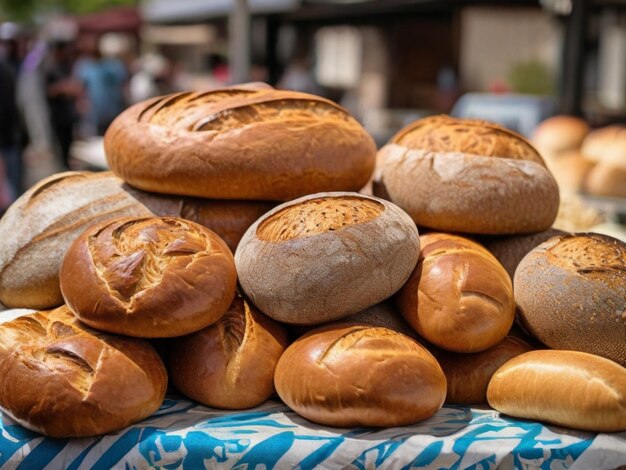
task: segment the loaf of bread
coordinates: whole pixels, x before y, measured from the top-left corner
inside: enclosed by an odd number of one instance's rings
[[[494,346],[504,338],[513,324],[515,307],[511,279],[497,259],[482,246],[465,238],[443,233],[430,233],[420,237],[422,249],[417,265],[411,276],[396,297],[399,310],[410,325],[424,338],[435,345],[450,351],[468,353],[482,351]]]
[[[272,209],[276,204],[268,201],[218,200],[173,196],[146,192],[125,185],[126,190],[143,204],[152,212],[158,216],[180,217],[203,225],[213,231],[226,242],[230,249],[234,253],[241,238],[250,225],[265,213]]]
[[[626,369],[612,361],[590,354],[572,351],[540,350],[525,353],[514,358],[507,362],[495,372],[488,386],[487,397],[490,406],[503,413],[517,417],[541,421],[563,426],[594,432],[613,432],[626,430]]]
[[[187,336],[170,340],[167,345],[168,369],[173,383],[183,394],[210,407],[230,409],[244,409],[259,405],[268,399],[274,392],[274,372],[278,361],[288,344],[286,332],[282,326],[261,314],[241,296],[237,295],[225,315],[216,323],[202,330]]]
[[[496,370],[507,361],[523,353],[530,351],[532,347],[524,341],[514,336],[506,336],[503,340],[490,349],[480,352],[471,354],[455,353],[441,351],[436,357],[443,370],[446,377],[447,387],[446,403],[471,405],[486,403],[486,393],[489,382]]]
[[[446,390],[445,377],[438,363],[429,352],[412,339],[388,329],[358,325],[322,327],[297,340],[287,349],[278,362],[275,375],[276,389],[280,397],[290,408],[310,421],[330,426],[345,427],[361,426],[374,427],[400,426],[414,423],[430,417],[438,411],[444,402]]]
[[[597,164],[588,174],[584,184],[585,192],[592,195],[609,197],[626,198],[626,148],[624,154],[624,165],[620,166],[609,163],[602,162]]]
[[[557,235],[538,246],[524,257],[517,268],[514,279],[514,289],[521,322],[527,331],[552,349],[569,349],[591,353],[608,358],[626,366],[626,244],[608,236],[596,234]]]
[[[59,285],[59,268],[69,246],[87,227],[100,221],[123,216],[150,216],[150,211],[122,189],[123,181],[109,173],[65,172],[45,178],[27,191],[10,207],[0,221],[0,301],[8,307],[23,307],[37,309],[49,308],[61,305],[63,301]]]
[[[420,247],[417,229],[409,216],[392,203],[354,193],[337,192],[309,195],[281,205],[266,214],[251,226],[242,239],[235,254],[235,260],[240,283],[247,296],[262,312],[279,321],[292,324],[320,324],[339,319],[367,308],[389,297],[402,287],[417,262]]]
[[[445,116],[434,116],[417,121],[401,130],[380,150],[382,170],[379,184],[388,195],[389,199],[408,212],[418,225],[444,231],[489,234],[511,234],[536,232],[548,229],[556,218],[559,202],[558,186],[538,152],[521,136],[502,127],[485,121],[457,119]]]
[[[218,199],[285,200],[321,191],[358,190],[367,182],[374,168],[376,149],[375,143],[363,128],[347,111],[331,101],[310,94],[256,87],[237,86],[213,91],[177,93],[139,103],[122,113],[107,130],[104,140],[107,161],[114,172],[136,188],[155,192]]]
[[[586,158],[577,150],[562,154],[558,159],[546,160],[548,167],[554,176],[561,192],[581,192],[585,188],[587,180],[596,163]]]
[[[545,158],[557,158],[566,152],[580,148],[585,138],[590,131],[589,125],[582,119],[574,116],[558,115],[547,119],[542,122],[533,133],[532,142]]]
[[[626,164],[626,127],[617,125],[612,125],[595,130],[589,133],[582,144],[581,153],[587,158],[597,163],[602,162],[620,165]]]
[[[30,314],[0,325],[0,408],[24,427],[48,436],[57,437],[93,436],[119,430],[149,416],[159,408],[164,398],[167,385],[166,371],[156,352],[146,341],[103,334],[87,328],[79,322],[66,307],[62,306],[55,310]]]
[[[228,308],[235,295],[236,273],[232,255],[225,243],[206,227],[187,220],[164,217],[137,217],[116,219],[96,225],[84,232],[69,248],[60,271],[61,290],[68,305],[81,321],[94,328],[125,335],[148,338],[181,336],[197,331],[219,320]]]

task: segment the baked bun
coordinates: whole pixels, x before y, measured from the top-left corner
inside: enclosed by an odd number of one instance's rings
[[[71,243],[89,226],[104,220],[125,216],[151,216],[151,212],[122,189],[123,181],[109,173],[66,172],[53,175],[40,181],[20,197],[6,212],[0,221],[0,301],[8,307],[23,307],[37,309],[51,308],[63,304],[59,283],[59,270],[64,256]]]
[[[505,236],[482,237],[480,241],[483,246],[496,257],[505,269],[512,279],[519,263],[524,257],[529,252],[537,246],[554,236],[566,234],[566,232],[556,229],[550,229],[545,231],[532,234]]]
[[[487,394],[489,405],[498,411],[512,416],[546,422],[562,426],[595,432],[613,432],[626,430],[626,369],[612,361],[590,354],[572,351],[539,350],[528,352],[513,358],[496,371],[489,384]]]
[[[381,182],[391,201],[409,213],[418,225],[444,231],[490,234],[511,234],[536,232],[548,229],[556,219],[559,203],[558,186],[538,152],[521,136],[498,125],[479,120],[457,119],[446,116],[437,116],[419,120],[401,130],[380,151],[383,164]]]
[[[562,153],[580,148],[590,129],[586,121],[578,117],[563,115],[557,115],[543,121],[537,128],[533,134],[532,138],[532,142],[544,157],[557,157]]]
[[[417,266],[396,298],[399,310],[410,325],[424,338],[435,345],[450,351],[469,353],[481,351],[494,346],[506,336],[514,321],[515,306],[510,277],[496,258],[483,247],[465,238],[443,233],[430,233],[420,237],[422,249]]]
[[[337,192],[311,195],[280,205],[262,217],[250,227],[242,239],[235,254],[235,260],[240,283],[247,296],[262,312],[279,321],[292,324],[319,324],[339,319],[369,307],[391,296],[403,285],[417,262],[420,247],[417,229],[410,217],[392,203],[354,193]]]
[[[0,408],[26,428],[51,437],[69,437],[92,436],[112,432],[126,427],[149,416],[159,408],[164,398],[167,385],[166,371],[156,351],[143,340],[108,335],[91,330],[79,322],[66,307],[62,306],[55,310],[31,314],[0,325]]]
[[[561,192],[581,192],[585,187],[587,178],[593,170],[595,163],[587,159],[578,151],[572,151],[564,154],[558,158],[547,161],[548,166],[556,180]]]
[[[309,420],[324,425],[342,427],[387,427],[408,425],[430,417],[440,409],[445,398],[446,388],[445,377],[438,363],[430,353],[416,342],[405,336],[385,328],[370,327],[362,325],[349,325],[320,328],[297,340],[287,349],[278,362],[275,375],[276,389],[281,399],[294,411]]]
[[[217,321],[227,310],[234,297],[236,285],[236,273],[232,255],[225,243],[207,228],[184,219],[151,217],[147,218],[124,218],[102,223],[87,230],[70,246],[62,266],[60,276],[63,295],[68,305],[81,321],[97,329],[132,336],[151,338],[180,336],[197,331]]]
[[[586,193],[597,196],[626,198],[626,164],[624,167],[602,162],[596,165],[589,173],[585,182],[584,188]],[[624,158],[626,162],[626,151]]]
[[[526,255],[517,268],[514,279],[514,289],[521,322],[526,330],[549,347],[555,349],[569,349],[597,354],[626,366],[626,244],[608,236],[596,234],[559,235],[543,243]]]
[[[375,143],[363,128],[347,111],[331,101],[310,94],[272,89],[235,86],[214,91],[177,93],[139,103],[126,110],[111,124],[104,138],[105,151],[110,168],[131,185],[147,191],[220,199],[284,200],[322,191],[358,190],[367,182],[374,168],[376,149]]]
[[[447,387],[446,403],[461,404],[469,405],[486,403],[486,392],[490,379],[498,368],[510,359],[533,349],[528,343],[516,337],[506,336],[503,340],[490,349],[477,353],[470,354],[454,353],[443,351],[437,355],[437,359],[443,370],[446,377]]]
[[[136,198],[157,216],[180,217],[203,225],[211,230],[224,240],[230,249],[234,252],[241,238],[250,225],[265,213],[277,205],[268,201],[222,200],[215,200],[164,195],[141,191],[126,185],[126,189]]]
[[[581,153],[587,158],[595,162],[603,162],[617,164],[622,164],[626,163],[626,156],[622,150],[626,144],[626,127],[617,125],[612,125],[592,131],[585,139],[581,148]]]
[[[168,368],[173,384],[185,395],[208,406],[229,409],[244,409],[259,405],[268,399],[274,392],[274,373],[277,362],[288,344],[286,332],[282,326],[261,314],[241,296],[237,295],[225,315],[216,323],[202,330],[187,336],[170,341],[168,348]]]

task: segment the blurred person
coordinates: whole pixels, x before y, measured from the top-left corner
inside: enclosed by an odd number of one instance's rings
[[[153,97],[166,94],[170,92],[165,85],[169,67],[167,59],[160,55],[156,54],[146,54],[139,59],[137,69],[130,79],[129,84],[129,96],[131,103],[137,103]]]
[[[303,56],[294,58],[292,62],[288,65],[284,73],[278,82],[277,87],[283,89],[304,92],[317,95],[322,95],[322,88],[316,83],[311,70],[309,58]]]

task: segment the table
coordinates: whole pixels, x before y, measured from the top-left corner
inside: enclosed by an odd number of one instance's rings
[[[315,425],[298,416],[278,401],[270,401],[252,410],[229,412],[208,408],[182,398],[172,396],[167,398],[158,412],[146,420],[122,431],[97,438],[63,439],[46,438],[24,429],[5,416],[0,416],[0,467],[11,469],[106,469],[113,468],[140,469],[154,467],[171,469],[232,468],[247,470],[300,468],[305,469],[381,469],[438,468],[465,469],[524,468],[598,470],[626,465],[626,432],[611,434],[594,434],[505,417],[490,409],[446,406],[430,419],[412,426],[384,429],[337,429]]]

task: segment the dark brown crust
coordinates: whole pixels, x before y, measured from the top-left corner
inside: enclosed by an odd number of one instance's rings
[[[321,191],[358,190],[366,183],[373,170],[376,150],[374,142],[361,126],[343,108],[328,100],[309,94],[270,89],[233,87],[210,92],[180,93],[137,104],[120,115],[109,128],[105,136],[105,149],[110,167],[127,182],[141,189],[157,192],[220,199],[286,200]]]
[[[119,430],[147,417],[156,411],[162,403],[167,385],[166,371],[156,351],[144,340],[112,336],[91,330],[76,320],[68,308],[64,306],[52,311],[35,313],[0,325],[0,407],[28,428],[52,437],[70,437],[93,436]]]
[[[225,313],[235,294],[236,273],[231,252],[222,240],[205,227],[182,219],[156,218],[124,218],[94,226],[81,235],[69,249],[61,269],[61,290],[68,305],[82,321],[95,328],[116,333],[140,337],[173,337],[191,333],[214,323]]]

